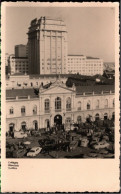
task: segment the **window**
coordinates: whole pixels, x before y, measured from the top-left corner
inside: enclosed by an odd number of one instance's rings
[[[69,98],[71,97],[67,98],[66,103],[66,110],[69,111],[71,110],[71,98]]]
[[[55,110],[58,111],[59,110],[60,112],[61,108],[61,98],[59,97],[58,96],[55,100]]]
[[[108,106],[108,99],[105,99],[105,108],[109,107]]]
[[[87,106],[87,110],[90,110],[90,101],[88,101]]]
[[[14,111],[12,106],[10,109],[10,114],[14,114]]]
[[[37,114],[37,106],[35,105],[33,109],[33,113],[34,115]]]
[[[25,109],[24,105],[21,109],[21,114],[24,115],[25,115]]]
[[[46,99],[45,102],[45,111],[47,114],[50,110],[50,103],[49,99]]]
[[[78,105],[78,110],[81,110],[81,102],[79,100]]]

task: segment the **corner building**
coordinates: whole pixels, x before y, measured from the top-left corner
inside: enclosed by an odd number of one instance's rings
[[[7,131],[14,131],[14,130],[18,131],[21,129],[35,129],[44,128],[48,126],[48,125],[52,126],[57,123],[61,124],[65,124],[65,126],[69,125],[74,122],[77,123],[81,122],[85,122],[90,116],[93,122],[98,119],[110,119],[115,117],[115,102],[114,85],[104,85],[96,86],[92,87],[92,86],[83,87],[83,86],[68,88],[59,80],[58,80],[47,89],[40,87],[38,92],[31,88],[29,89],[20,89],[6,90],[6,123]]]
[[[28,35],[28,46],[29,70],[29,74],[65,74],[66,72],[67,52],[67,32],[66,27],[63,21],[59,19],[53,19],[46,17],[41,17],[40,19],[36,19],[32,20],[29,28]]]

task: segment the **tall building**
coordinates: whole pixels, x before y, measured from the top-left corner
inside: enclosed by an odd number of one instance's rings
[[[21,44],[20,45],[16,45],[15,48],[15,57],[26,57],[27,56],[26,53],[26,47],[28,46]]]
[[[96,74],[101,74],[102,76],[103,72],[103,60],[98,58],[91,57],[87,57],[82,55],[68,55],[67,71],[67,73],[71,73],[73,74],[78,73],[82,75],[88,75],[92,76]]]
[[[62,74],[66,73],[67,53],[67,32],[66,27],[64,23],[61,19],[53,19],[46,17],[41,17],[40,19],[36,19],[32,20],[29,28],[28,35],[28,48],[29,68],[29,74]]]

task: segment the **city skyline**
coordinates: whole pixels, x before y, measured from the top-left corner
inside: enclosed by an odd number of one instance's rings
[[[27,44],[27,34],[30,23],[34,18],[39,18],[42,16],[48,16],[52,18],[61,18],[67,26],[68,36],[68,54],[77,54],[102,58],[106,62],[115,62],[115,37],[114,33],[115,27],[114,22],[115,18],[115,14],[113,8],[107,8],[77,7],[67,7],[69,8],[63,7],[33,7],[35,8],[29,7],[30,8],[24,7],[7,7],[6,10],[6,50],[5,48],[6,53],[13,54],[14,52],[14,46],[20,44]],[[16,26],[16,31],[14,27],[14,26]]]

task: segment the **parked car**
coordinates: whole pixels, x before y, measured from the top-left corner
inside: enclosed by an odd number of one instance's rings
[[[72,141],[69,146],[70,150],[75,150],[76,149],[78,145],[78,141]]]
[[[74,131],[78,130],[78,125],[74,123],[72,125],[71,123],[70,130],[76,130]]]
[[[27,134],[23,132],[19,131],[15,131],[17,132],[14,132],[14,137],[17,138],[26,138],[27,136]]]
[[[26,151],[26,149],[17,149],[19,150],[14,150],[13,153],[13,158],[21,158],[25,155]]]
[[[83,147],[87,147],[89,142],[89,141],[87,138],[83,138],[81,141],[81,146]]]
[[[7,149],[6,150],[6,158],[13,158],[13,152],[11,150]]]
[[[96,149],[98,149],[107,148],[111,145],[105,141],[101,141],[99,142],[92,147]]]
[[[42,149],[41,147],[34,147],[31,149],[30,150],[27,154],[27,156],[34,157],[40,153]]]

